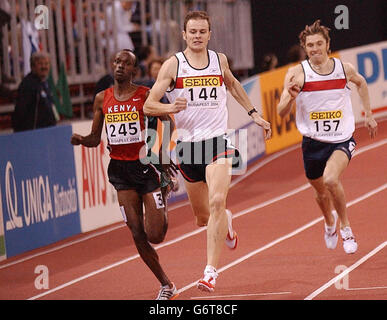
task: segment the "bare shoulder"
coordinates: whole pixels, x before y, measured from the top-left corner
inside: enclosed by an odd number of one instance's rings
[[[218,52],[218,54],[217,52],[220,62],[220,64],[223,70],[224,69],[229,68],[228,60],[226,55],[223,53]]]
[[[355,68],[351,63],[347,62],[342,62],[343,67],[345,72],[347,76],[350,75],[352,75],[356,73],[356,69]]]
[[[95,98],[94,102],[95,100],[95,106],[99,106],[103,107],[102,106],[105,94],[105,90],[102,91],[96,94]]]
[[[365,80],[364,78],[355,68],[351,63],[346,62],[342,62],[347,81],[354,83],[359,86],[367,82]]]
[[[176,75],[176,73],[178,65],[178,61],[176,56],[174,55],[172,55],[163,63],[161,69],[160,68],[160,73],[165,76],[168,76],[172,78]]]
[[[304,73],[303,68],[301,64],[296,64],[298,65],[291,66],[288,70],[285,77],[285,84],[287,84],[291,82],[293,82],[297,84],[301,87],[303,86],[304,82]]]
[[[287,72],[290,75],[296,77],[300,76],[298,75],[303,75],[303,68],[301,64],[301,63],[295,65],[291,67],[290,66]]]

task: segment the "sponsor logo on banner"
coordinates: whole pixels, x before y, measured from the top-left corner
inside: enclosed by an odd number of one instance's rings
[[[78,199],[80,206],[80,214],[81,228],[82,232],[87,232],[117,222],[122,221],[122,218],[117,199],[117,194],[115,190],[108,180],[107,171],[110,159],[109,152],[107,148],[107,138],[105,130],[103,130],[100,145],[95,148],[89,148],[82,146],[73,146],[74,153],[77,181],[79,188]],[[83,135],[87,135],[90,131],[92,125],[92,121],[77,122],[72,124],[73,132]]]
[[[0,261],[5,259],[6,258],[5,245],[4,229],[3,224],[3,219],[2,200],[2,196],[1,183],[0,186]]]
[[[81,206],[82,209],[95,207],[101,205],[105,206],[107,202],[107,183],[108,183],[104,166],[102,162],[102,157],[104,154],[104,142],[101,141],[100,146],[96,148],[87,148],[81,145],[82,163],[82,181],[81,188],[82,202]]]
[[[7,216],[5,218],[5,227],[7,232],[18,228],[29,227],[35,224],[42,224],[50,220],[56,219],[71,214],[76,214],[78,211],[77,195],[75,181],[75,176],[68,180],[67,186],[51,183],[48,175],[43,176],[41,175],[32,177],[28,179],[22,179],[18,185],[16,181],[14,169],[11,162],[7,162],[4,175],[5,179],[5,196]],[[18,200],[22,199],[21,204]]]
[[[351,63],[365,79],[367,83],[370,98],[371,108],[375,117],[381,117],[387,114],[387,41],[385,41],[340,51],[340,58],[344,62]],[[355,116],[356,122],[362,122],[363,120],[364,112],[361,100],[356,87],[354,84],[350,83],[351,91],[352,104]]]
[[[56,127],[25,132],[0,137],[0,143],[7,151],[0,154],[0,194],[7,256],[10,257],[60,240],[73,235],[80,233],[80,226],[77,187],[75,172],[74,157],[72,147],[69,143],[71,132],[71,126]]]
[[[300,142],[302,138],[296,127],[295,107],[288,116],[281,118],[277,112],[277,108],[283,89],[284,79],[289,66],[285,66],[275,70],[261,74],[259,78],[260,83],[263,107],[263,115],[266,120],[270,122],[272,130],[272,138],[266,141],[266,153],[269,154],[280,150],[286,147],[294,144]]]

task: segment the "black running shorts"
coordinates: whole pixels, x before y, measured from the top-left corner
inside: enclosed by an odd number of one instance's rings
[[[206,181],[206,174],[205,174],[207,165],[221,158],[232,158],[232,165],[234,168],[240,166],[242,162],[239,152],[231,143],[231,141],[224,135],[210,139],[196,142],[185,142],[177,141],[176,151],[177,159],[177,164],[182,175],[188,182]]]
[[[308,179],[316,179],[322,176],[327,162],[330,157],[335,150],[340,150],[344,152],[347,156],[350,161],[356,145],[356,143],[353,137],[348,140],[344,142],[338,143],[330,143],[322,142],[312,139],[308,137],[303,137],[302,144],[302,148],[304,165],[305,173]]]
[[[133,189],[142,195],[153,191],[160,187],[159,173],[156,170],[152,165],[146,165],[142,164],[140,160],[130,161],[119,160],[111,159],[108,168],[108,172],[109,182],[113,185],[116,190],[126,190]]]

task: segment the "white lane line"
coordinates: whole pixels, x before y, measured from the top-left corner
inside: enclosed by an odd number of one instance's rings
[[[197,299],[201,300],[206,299],[215,299],[224,298],[228,299],[232,298],[241,297],[261,296],[278,295],[284,295],[293,293],[288,291],[286,292],[277,292],[257,293],[239,294],[229,295],[207,296],[203,296],[191,297],[190,299],[196,300]]]
[[[59,290],[78,282],[100,273],[135,259],[139,257],[139,254],[137,254],[102,268],[66,283],[62,285],[42,293],[31,298],[28,300],[34,300]],[[246,214],[250,212],[284,199],[304,190],[310,186],[309,184],[304,184],[304,185],[282,195],[274,198],[256,206],[246,209],[235,214],[235,218]],[[252,256],[290,237],[306,229],[324,219],[321,216],[305,226],[294,231],[294,232],[276,240],[261,248],[251,255]],[[175,243],[204,231],[207,227],[202,227],[169,241],[163,243],[155,247],[156,250],[163,247],[168,246]],[[387,188],[387,183],[375,189],[352,201],[347,204],[348,207],[369,197],[378,192]],[[190,288],[196,284],[196,281],[178,291],[182,292]],[[218,272],[228,269],[228,267],[226,266],[218,270]],[[246,259],[250,257],[249,255]]]
[[[387,286],[378,286],[374,287],[365,287],[361,288],[363,287],[355,288],[344,288],[345,290],[350,291],[367,290],[372,290],[387,289]]]
[[[387,241],[385,241],[378,246],[366,255],[364,256],[355,263],[346,269],[341,273],[337,276],[332,279],[306,297],[304,300],[311,300],[331,286],[331,285],[335,283],[347,275],[359,266],[377,253],[381,250],[387,245]]]
[[[94,232],[93,233],[93,234],[88,235],[76,240],[73,240],[46,250],[30,255],[8,263],[6,264],[0,265],[0,270],[17,264],[23,262],[27,261],[34,258],[50,253],[79,243],[93,238],[110,232],[123,227],[127,225],[125,223],[123,226],[121,225],[110,227],[107,229],[102,231]]]
[[[319,217],[303,226],[269,243],[264,246],[253,251],[218,269],[217,272],[220,273],[252,257],[257,254],[274,246],[281,242],[290,238],[313,226],[314,225],[323,220],[323,217]],[[387,182],[381,186],[347,203],[347,208],[351,207],[351,206],[372,196],[386,189],[387,189]],[[179,290],[180,293],[185,291],[193,287],[194,287],[199,279],[187,285]]]
[[[271,162],[284,155],[300,148],[300,144],[299,143],[295,145],[287,148],[287,149],[277,152],[260,161],[256,164],[251,167],[247,170],[246,174],[240,176],[236,178],[231,182],[230,187],[231,188],[241,181],[245,179],[250,175],[259,169]]]
[[[89,235],[76,240],[71,241],[56,247],[42,251],[8,263],[0,265],[0,270],[25,261],[68,247],[73,245],[93,238],[110,232],[123,227],[126,227],[126,224],[122,223],[121,225],[111,227],[105,230],[101,231],[96,231]],[[296,145],[268,157],[268,158],[257,164],[251,167],[246,173],[246,174],[236,179],[231,183],[230,187],[232,187],[237,183],[241,181],[263,166],[283,155],[297,149],[300,145]],[[377,142],[363,147],[356,151],[353,157],[361,154],[365,152],[381,146],[387,143],[387,138]],[[256,206],[257,210],[258,209],[274,202],[277,201],[276,199],[282,200],[285,194],[279,196]],[[291,195],[306,189],[311,186],[307,183],[287,193]],[[176,204],[174,207],[173,205],[169,208],[169,212],[176,209],[189,204],[186,200],[184,203]],[[235,218],[248,212],[241,211],[238,215],[234,215],[234,219]],[[134,257],[138,258],[139,254]]]
[[[29,299],[30,300],[34,300],[44,296],[62,289],[73,284],[98,274],[138,258],[141,257],[137,254],[127,258],[90,273],[59,286],[52,289],[44,292]],[[306,189],[306,185],[302,186],[273,199],[252,207],[236,213],[234,218],[244,215],[248,213],[269,205],[277,201],[284,199],[293,195],[296,193]],[[201,227],[191,232],[183,234],[183,235],[174,239],[165,242],[159,245],[155,246],[155,250],[168,246],[181,241],[192,236],[200,233],[206,230],[208,227]]]
[[[0,270],[25,261],[65,248],[99,236],[124,227],[127,227],[125,223],[122,222],[120,225],[116,225],[102,231],[92,231],[92,234],[88,235],[76,240],[70,241],[64,244],[48,249],[42,251],[25,257],[8,263],[0,265]],[[262,161],[248,169],[246,173],[242,176],[232,181],[230,188],[234,187],[238,183],[246,178],[256,171],[269,163],[274,160],[298,148],[298,144],[297,146],[293,146],[272,155],[268,157]],[[185,200],[176,204],[171,205],[168,210],[169,213],[174,210],[189,205],[189,201]],[[136,258],[140,256],[137,254]]]

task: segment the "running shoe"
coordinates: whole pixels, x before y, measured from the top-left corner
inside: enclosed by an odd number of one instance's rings
[[[198,289],[205,292],[213,292],[215,288],[216,280],[217,276],[218,278],[218,272],[217,274],[216,269],[211,266],[206,266],[205,271],[204,269],[204,274],[203,278],[198,281],[197,286]]]
[[[338,239],[338,235],[336,230],[336,226],[338,217],[336,211],[332,211],[332,214],[334,218],[334,222],[332,226],[328,226],[325,222],[325,232],[324,237],[327,249],[335,249],[337,245]]]
[[[344,251],[348,254],[352,254],[356,252],[358,247],[358,245],[351,229],[348,225],[346,228],[340,229],[341,236],[343,240],[343,245]]]
[[[172,288],[169,287],[169,285],[161,286],[160,290],[156,299],[157,300],[172,300],[176,299],[179,295],[177,288],[176,287],[174,283]]]
[[[226,209],[226,211],[228,222],[228,231],[227,236],[225,241],[228,248],[233,249],[231,250],[236,249],[238,242],[238,238],[237,234],[234,229],[233,231],[232,224],[232,214],[230,210]]]

